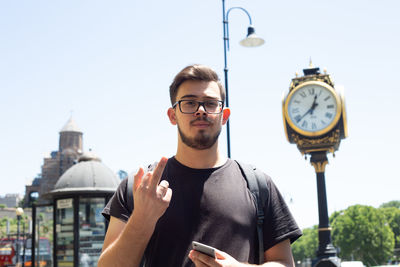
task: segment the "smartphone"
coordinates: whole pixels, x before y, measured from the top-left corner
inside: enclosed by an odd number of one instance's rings
[[[214,258],[216,257],[215,253],[215,249],[213,247],[194,241],[192,241],[192,246],[193,250],[195,250],[202,253]]]

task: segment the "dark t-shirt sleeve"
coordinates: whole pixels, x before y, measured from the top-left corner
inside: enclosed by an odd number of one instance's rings
[[[267,185],[269,189],[268,204],[264,210],[265,217],[263,234],[264,238],[264,249],[265,251],[272,247],[283,240],[290,239],[291,243],[298,239],[302,234],[302,232],[295,221],[289,209],[282,196],[270,177],[266,175],[266,179]]]
[[[122,180],[116,191],[109,201],[105,207],[102,212],[102,215],[108,220],[110,220],[110,216],[116,217],[117,218],[125,222],[127,222],[132,212],[132,210],[128,210],[126,197],[127,191],[126,193],[127,187],[127,178],[123,179],[125,180]]]

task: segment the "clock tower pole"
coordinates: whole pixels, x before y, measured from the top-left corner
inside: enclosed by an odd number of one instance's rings
[[[336,266],[340,266],[340,261],[337,255],[337,249],[333,246],[331,236],[331,228],[329,222],[328,210],[327,205],[327,200],[325,180],[325,167],[328,162],[327,155],[327,151],[320,151],[318,152],[310,152],[311,156],[310,163],[314,166],[316,174],[317,183],[318,205],[319,217],[319,221],[318,234],[319,244],[317,252],[317,257],[314,261],[313,266],[323,267]]]

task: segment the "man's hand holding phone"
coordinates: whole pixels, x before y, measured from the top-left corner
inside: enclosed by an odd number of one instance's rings
[[[227,253],[220,251],[210,246],[194,241],[192,243],[192,249],[189,254],[189,258],[194,262],[196,267],[202,267],[207,266],[211,267],[213,266],[236,267],[242,267],[247,265],[241,263],[237,261]]]

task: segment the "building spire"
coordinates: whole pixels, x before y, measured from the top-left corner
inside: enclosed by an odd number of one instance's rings
[[[72,117],[72,113],[69,119],[62,129],[61,129],[60,133],[63,132],[77,132],[82,133],[82,132],[78,127]]]

